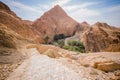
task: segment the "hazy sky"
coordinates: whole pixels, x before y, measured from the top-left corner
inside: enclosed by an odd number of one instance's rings
[[[17,15],[23,19],[32,20],[32,21],[37,19],[38,18],[42,15],[43,15],[44,12],[50,9],[55,5],[59,4],[67,13],[70,16],[74,19],[79,22],[87,21],[88,23],[92,24],[99,21],[100,22],[105,22],[111,25],[115,26],[120,27],[120,0],[0,0],[1,1],[7,4]]]

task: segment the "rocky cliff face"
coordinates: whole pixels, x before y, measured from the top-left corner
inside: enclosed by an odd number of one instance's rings
[[[92,27],[91,27],[86,31],[81,39],[81,40],[85,45],[86,51],[96,52],[103,51],[120,51],[120,46],[119,48],[120,42],[120,29],[110,26],[109,25],[105,23],[101,23],[97,22],[96,24],[92,25]]]
[[[67,43],[68,40],[79,40],[83,42],[85,46],[86,51],[89,52],[89,51],[91,52],[108,51],[120,51],[120,46],[119,48],[120,42],[120,29],[118,28],[113,27],[108,25],[109,24],[103,23],[99,23],[99,22],[91,26],[86,22],[80,23],[78,23],[67,15],[63,9],[58,5],[51,9],[38,19],[36,21],[32,22],[24,20],[22,20],[18,17],[16,15],[14,12],[12,12],[8,6],[1,2],[0,3],[0,24],[4,25],[9,29],[20,35],[25,38],[32,41],[39,43],[43,43],[44,41],[45,36],[48,36],[50,41],[53,41],[54,36],[57,34],[63,34],[66,36],[73,36],[71,37],[66,39],[65,43]]]
[[[64,34],[66,36],[72,36],[74,33],[76,29],[76,27],[78,24],[76,21],[69,17],[59,5],[56,5],[56,6],[47,12],[43,14],[45,15],[41,16],[42,17],[38,19],[33,23],[33,27],[38,30],[41,34],[46,35],[48,35],[50,38],[50,40],[53,40],[54,35],[57,34]]]
[[[25,38],[30,40],[35,41],[41,42],[40,38],[41,40],[42,38],[40,34],[41,33],[37,34],[37,32],[33,32],[35,31],[31,29],[33,28],[29,27],[31,26],[27,24],[22,20],[18,17],[16,15],[14,12],[12,12],[8,6],[1,2],[0,3],[0,23],[6,25],[7,27],[8,28],[14,31]]]

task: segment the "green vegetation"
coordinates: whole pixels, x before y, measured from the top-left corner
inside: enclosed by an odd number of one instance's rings
[[[53,45],[58,46],[62,48],[64,45],[64,40],[62,39],[57,41],[56,41],[52,43]]]
[[[82,43],[78,41],[68,41],[68,45],[67,46],[63,46],[63,48],[71,51],[82,52],[82,53],[85,52],[85,48],[83,44],[84,43]]]
[[[58,40],[66,38],[65,37],[65,35],[63,34],[56,34],[54,37],[54,41],[58,41]]]
[[[64,43],[64,39],[63,39],[56,41],[52,43],[54,45],[62,48],[68,50],[72,51],[81,52],[81,53],[85,52],[85,48],[83,44],[84,43],[82,43],[79,41],[68,41],[68,45],[65,46]]]

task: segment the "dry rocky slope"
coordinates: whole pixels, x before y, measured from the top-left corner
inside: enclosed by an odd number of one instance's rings
[[[12,12],[8,6],[0,1],[0,23],[4,24],[5,25],[10,29],[14,31],[22,36],[27,39],[34,41],[40,42],[41,43],[43,39],[42,38],[41,34],[39,33],[35,30],[29,25],[27,24],[22,20],[18,17],[17,16],[14,12]]]
[[[28,44],[29,42],[29,41],[25,39],[21,36],[13,31],[3,24],[0,23],[0,80],[5,80],[14,69],[18,67],[18,65],[20,65],[22,61],[28,57],[27,51],[24,49],[24,45]]]
[[[8,80],[24,80],[22,79],[29,80],[66,80],[119,80],[120,78],[120,61],[119,56],[120,58],[120,53],[118,52],[110,53],[112,52],[104,52],[93,54],[94,53],[86,54],[79,54],[79,55],[76,53],[68,51],[58,48],[49,45],[49,48],[47,45],[38,45],[37,47],[40,47],[42,49],[43,46],[45,47],[43,49],[46,51],[37,52],[39,51],[34,48],[32,48],[32,47],[36,47],[34,46],[32,44],[31,49],[29,45],[29,54],[31,54],[30,58],[26,59],[13,73],[11,73],[7,79]],[[69,57],[63,57],[64,53],[65,55],[66,53],[72,55]],[[62,56],[58,56],[58,54],[60,55]],[[46,53],[48,54],[43,54]],[[41,53],[42,52],[44,53]]]
[[[42,16],[40,18],[33,22],[32,26],[38,31],[42,34],[43,34],[43,37],[47,36],[51,39],[48,40],[51,42],[56,34],[64,34],[66,36],[72,36],[68,38],[66,38],[65,43],[66,46],[68,44],[66,43],[70,40],[76,40],[80,41],[84,43],[86,52],[98,52],[102,51],[119,52],[120,50],[120,29],[118,28],[113,27],[105,23],[103,23],[97,22],[97,23],[93,25],[89,25],[87,22],[79,23],[74,20],[68,16],[62,8],[58,5],[56,5],[56,6],[48,11]]]
[[[39,43],[42,42],[43,38],[41,34],[44,34],[41,32],[39,33],[36,29],[36,27],[31,27],[32,22],[26,21],[28,22],[22,20],[13,13],[4,3],[0,2],[0,80],[120,80],[120,52],[113,52],[115,53],[107,52],[101,52],[94,54],[93,53],[87,54],[82,54],[65,50],[51,45],[41,45],[33,44],[32,45],[31,40]],[[48,35],[49,30],[49,28],[52,35],[51,39],[52,41],[52,37],[56,34],[60,34],[62,33],[68,36],[72,36],[74,33],[77,39],[83,41],[86,46],[88,46],[86,49],[94,51],[99,51],[103,48],[99,45],[105,46],[104,49],[110,51],[119,51],[119,42],[120,38],[119,33],[120,29],[112,27],[106,24],[100,23],[94,24],[92,28],[88,26],[90,25],[85,22],[79,24],[75,21],[66,15],[66,14],[60,17],[59,17],[60,14],[64,14],[64,12],[59,6],[55,6],[55,7],[43,15],[51,15],[47,17],[45,17],[45,24],[50,27],[42,27],[37,30],[42,29],[45,34],[47,30],[48,32],[44,35]],[[46,21],[53,21],[54,19],[57,21],[57,17],[58,15],[58,21],[59,22],[55,22],[57,28],[56,29],[57,32],[51,32],[53,31],[53,27],[52,26],[52,30],[49,25]],[[40,18],[43,22],[44,22],[44,18]],[[55,13],[57,9],[58,14],[55,14]],[[51,14],[57,15],[57,16],[53,16]],[[65,32],[66,28],[68,31]],[[92,45],[87,45],[87,44],[91,44]]]
[[[5,80],[6,77],[8,77],[10,73],[22,63],[22,61],[28,57],[27,51],[25,50],[24,45],[25,45],[33,41],[32,39],[36,39],[35,38],[37,34],[34,34],[37,32],[33,32],[32,28],[30,28],[27,24],[23,23],[23,21],[18,17],[17,16],[14,12],[11,11],[9,7],[0,1],[0,80]]]
[[[112,52],[117,51],[115,52],[120,52],[120,29],[118,28],[113,27],[108,25],[109,24],[103,23],[97,22],[97,23],[93,25],[86,31],[81,39],[85,45],[86,51],[97,52],[104,51],[108,51]]]
[[[55,7],[44,13],[44,15],[43,15],[38,19],[35,21],[34,20],[33,27],[39,31],[39,32],[45,36],[46,35],[50,37],[50,41],[52,41],[54,36],[57,34],[64,34],[66,36],[70,36],[74,35],[74,34],[76,30],[76,26],[77,28],[78,23],[66,14],[64,10],[58,5],[55,6]]]
[[[120,29],[115,27],[113,27],[105,23],[103,23],[97,22],[97,23],[91,26],[86,23],[81,23],[81,26],[85,27],[82,29],[82,27],[79,29],[78,30],[75,35],[71,37],[66,39],[65,42],[66,44],[67,42],[67,41],[71,40],[75,40],[83,42],[85,46],[85,51],[88,52],[99,52],[103,51],[114,52],[120,52]]]

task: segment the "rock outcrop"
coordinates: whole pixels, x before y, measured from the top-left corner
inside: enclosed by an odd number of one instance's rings
[[[105,53],[100,52],[102,53],[91,54],[91,53],[87,55],[83,54],[84,55],[80,55],[78,60],[80,63],[82,65],[86,67],[91,67],[107,72],[112,72],[110,71],[120,70],[120,63],[119,59],[120,53],[118,52],[115,53],[111,52],[103,52]]]
[[[103,23],[99,23],[99,22],[95,24],[86,31],[81,39],[81,40],[85,45],[86,51],[94,52],[105,51],[120,51],[119,47],[120,43],[120,29],[107,25],[109,24]],[[117,45],[117,49],[116,47]]]
[[[31,26],[27,24],[22,20],[18,17],[17,17],[15,13],[11,11],[9,7],[0,1],[0,23],[1,23],[7,26],[7,28],[8,28],[14,31],[25,38],[31,40],[32,41],[36,41],[41,43],[43,39],[42,38],[41,34],[36,31],[35,31],[30,27]]]
[[[75,34],[76,28],[78,24],[77,22],[67,15],[63,9],[58,5],[55,6],[55,7],[51,9],[47,12],[45,12],[43,16],[42,16],[33,23],[33,27],[41,33],[41,34],[46,35],[50,37],[50,41],[52,41],[55,35],[58,34],[64,34],[66,36],[71,36]]]
[[[24,44],[25,46],[28,42],[29,44],[29,41],[18,34],[10,29],[6,26],[5,25],[0,23],[0,80],[4,80],[8,77],[11,72],[13,72],[14,69],[18,67],[18,65],[20,65],[23,60],[27,58],[27,53],[24,49],[23,51],[24,47]]]
[[[0,23],[0,47],[3,46],[1,47],[14,48],[15,49],[19,46],[21,45],[19,44],[21,40],[22,41],[28,41],[26,40],[22,37],[13,31],[7,28],[8,27]],[[24,42],[24,43],[25,43],[26,42]]]
[[[18,17],[17,17],[15,13],[11,11],[9,7],[7,5],[0,1],[0,11],[7,12],[9,14],[13,15],[15,17],[20,18]]]
[[[90,28],[90,24],[88,24],[88,23],[84,21],[85,22],[79,23],[79,24],[75,33],[77,35],[82,35],[86,30]]]

